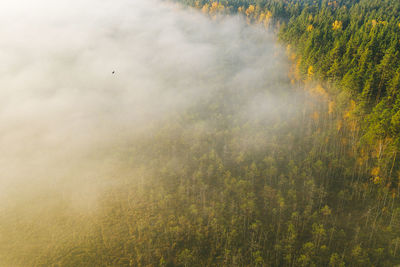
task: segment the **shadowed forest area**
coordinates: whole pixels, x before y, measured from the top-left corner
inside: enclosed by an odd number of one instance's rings
[[[400,144],[400,41],[400,3],[394,0],[325,1],[295,0],[148,1],[124,0],[112,5],[105,1],[86,0],[84,4],[60,3],[64,10],[46,0],[40,0],[39,7],[30,7],[36,15],[28,16],[27,22],[16,23],[10,31],[0,30],[7,40],[0,47],[9,55],[5,60],[10,69],[0,73],[6,88],[0,92],[0,124],[0,145],[5,151],[0,157],[2,173],[0,180],[0,266],[394,266],[400,263],[400,190],[398,152]],[[25,13],[11,6],[0,22],[6,23]],[[24,39],[13,31],[35,34],[42,38]]]

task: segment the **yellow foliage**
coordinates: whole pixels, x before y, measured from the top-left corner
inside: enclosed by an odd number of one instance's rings
[[[375,27],[377,25],[381,24],[385,26],[387,25],[387,21],[378,21],[374,19],[374,20],[371,21],[372,26]]]
[[[350,118],[351,114],[354,110],[356,106],[356,102],[353,100],[350,101],[350,106],[348,111],[344,114],[344,117],[345,119]]]
[[[380,167],[376,167],[372,169],[371,174],[373,176],[373,180],[374,184],[380,184],[382,182],[382,178],[379,176],[380,172]]]
[[[340,21],[334,20],[336,21],[332,24],[333,30],[341,30],[343,25],[342,26],[342,22]]]
[[[310,79],[314,74],[313,67],[314,66],[309,66],[308,71],[307,69],[307,74]]]
[[[247,16],[249,16],[253,14],[255,10],[255,6],[253,5],[249,5],[249,6],[246,10],[245,12]]]
[[[342,127],[343,124],[341,120],[340,119],[337,123],[337,130],[340,131]]]
[[[288,55],[292,52],[291,51],[292,48],[290,44],[288,44],[286,48],[286,51]]]
[[[358,159],[357,157],[357,162],[360,166],[364,165],[362,164],[367,160],[363,157],[359,157]]]
[[[350,103],[350,108],[352,112],[356,107],[356,102],[353,100],[351,100]]]
[[[241,7],[238,8],[238,13],[243,13],[244,7],[243,6]]]
[[[209,14],[212,15],[216,14],[216,13],[224,11],[224,7],[225,8],[222,4],[217,2],[213,2],[209,10]]]
[[[298,56],[293,53],[292,55],[291,53],[291,58],[292,60],[296,60],[296,64],[293,64],[291,67],[291,78],[292,76],[295,80],[300,81],[301,79],[300,65],[301,63],[301,56]]]
[[[263,22],[265,18],[265,14],[264,13],[260,13],[260,14],[257,21],[259,23]]]
[[[377,176],[373,179],[374,184],[380,184],[382,181],[381,177]]]
[[[267,28],[268,28],[270,21],[272,17],[272,13],[269,11],[268,10],[265,14],[264,23],[264,27]]]
[[[314,29],[314,28],[312,24],[310,24],[309,26],[308,24],[307,31],[310,32]]]
[[[373,176],[378,176],[380,172],[380,168],[378,167],[376,167],[372,169],[371,174]]]

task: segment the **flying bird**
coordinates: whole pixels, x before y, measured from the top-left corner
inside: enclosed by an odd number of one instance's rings
[[[115,74],[115,71],[112,71],[112,74]]]

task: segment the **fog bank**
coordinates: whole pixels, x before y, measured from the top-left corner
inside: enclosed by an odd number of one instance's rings
[[[41,190],[84,191],[83,195],[91,195],[99,187],[112,182],[112,177],[118,174],[112,151],[123,145],[134,136],[147,135],[150,128],[197,103],[211,97],[219,90],[249,90],[249,105],[237,106],[237,110],[262,110],[261,114],[268,114],[280,107],[277,101],[267,95],[251,95],[254,90],[264,87],[269,90],[278,90],[280,81],[286,76],[286,67],[272,37],[260,27],[248,26],[242,18],[236,16],[221,18],[214,21],[196,11],[181,8],[174,4],[153,0],[146,1],[128,0],[111,1],[107,0],[59,1],[41,0],[37,1],[17,0],[3,5],[0,14],[0,54],[0,78],[2,86],[0,92],[0,167],[1,171],[0,190],[2,209],[15,202],[15,197],[23,198],[30,194],[41,194]]]

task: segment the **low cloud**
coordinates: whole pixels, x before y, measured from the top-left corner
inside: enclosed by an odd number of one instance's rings
[[[0,10],[0,85],[0,220],[9,215],[20,202],[34,212],[43,208],[56,197],[69,201],[72,207],[94,209],[97,204],[99,192],[116,182],[115,177],[129,175],[129,166],[118,156],[124,147],[148,137],[162,124],[191,108],[200,106],[220,93],[246,92],[246,98],[223,99],[230,106],[238,120],[259,120],[272,121],[277,113],[288,110],[291,102],[287,97],[287,63],[273,36],[260,26],[249,26],[241,16],[226,16],[213,20],[197,11],[180,7],[176,4],[155,0],[105,0],[61,1],[41,0],[18,0],[5,3]],[[186,134],[207,129],[207,120],[187,126]]]

